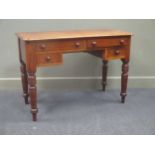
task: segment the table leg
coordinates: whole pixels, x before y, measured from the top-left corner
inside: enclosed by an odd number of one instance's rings
[[[32,117],[33,121],[37,121],[37,111],[38,113],[37,104],[37,96],[36,81],[36,77],[35,73],[29,72],[28,73],[28,84],[30,99],[31,109]]]
[[[107,75],[108,65],[108,61],[103,60],[102,73],[102,90],[105,91],[107,82]]]
[[[21,78],[23,90],[23,95],[25,102],[25,104],[29,104],[28,99],[28,95],[29,97],[28,92],[28,81],[27,76],[26,65],[23,63],[22,62],[20,67],[21,73]]]
[[[121,95],[120,93],[121,97],[121,102],[124,103],[125,103],[125,99],[127,95],[127,91],[126,93],[127,89],[128,78],[129,64],[129,60],[125,59],[122,59],[122,64],[123,62],[122,66],[122,70],[121,81]]]

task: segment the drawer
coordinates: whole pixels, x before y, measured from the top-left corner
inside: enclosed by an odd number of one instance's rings
[[[127,55],[127,50],[126,52],[125,48],[121,47],[114,47],[110,48],[106,48],[104,54],[104,59],[106,60],[121,59],[126,57]]]
[[[55,65],[63,63],[62,62],[62,54],[60,53],[49,53],[48,52],[41,54],[37,54],[37,66],[42,66]]]
[[[124,46],[129,44],[129,38],[126,37],[122,38],[124,37],[119,38],[121,37],[117,38],[103,38],[91,39],[87,41],[87,47],[90,49],[94,49],[106,47],[117,46]]]
[[[38,52],[44,52],[51,51],[49,52],[62,51],[74,51],[78,50],[78,51],[87,49],[86,48],[86,41],[84,40],[58,40],[56,41],[43,41],[37,42],[35,46],[35,50]]]

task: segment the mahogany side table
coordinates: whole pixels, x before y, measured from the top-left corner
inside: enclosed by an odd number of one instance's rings
[[[129,67],[130,51],[131,33],[117,30],[77,30],[73,31],[63,31],[55,32],[57,31],[49,32],[27,32],[17,33],[19,49],[19,57],[20,63],[21,77],[23,89],[23,95],[26,105],[30,103],[33,122],[37,120],[37,113],[38,111],[37,104],[36,73],[37,67],[43,67],[50,66],[59,65],[63,63],[63,54],[70,53],[82,52],[86,52],[93,55],[98,57],[102,59],[103,64],[102,69],[102,83],[103,91],[105,91],[107,76],[107,65],[109,60],[122,60],[121,90],[121,102],[124,103],[127,92],[128,73]],[[30,98],[30,101],[27,99]]]

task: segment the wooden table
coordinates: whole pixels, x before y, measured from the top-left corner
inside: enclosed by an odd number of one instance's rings
[[[122,61],[122,65],[121,88],[121,102],[124,103],[125,101],[127,86],[129,65],[130,49],[130,44],[132,33],[115,30],[78,30],[76,31],[43,32],[17,33],[18,38],[19,52],[19,58],[21,66],[21,75],[23,90],[23,96],[27,105],[29,103],[28,98],[30,98],[30,102],[33,121],[37,121],[37,114],[38,110],[37,105],[36,77],[37,67],[43,67],[50,66],[59,65],[63,63],[63,54],[69,53],[86,52],[98,57],[103,61],[102,74],[102,81],[103,91],[105,90],[107,75],[107,64],[109,60],[118,60],[118,59]]]

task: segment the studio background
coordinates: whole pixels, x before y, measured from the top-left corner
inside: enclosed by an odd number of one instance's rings
[[[155,107],[154,101],[155,91],[155,78],[155,51],[155,20],[71,20],[0,20],[0,50],[1,54],[0,61],[1,62],[0,69],[0,134],[4,135],[5,134],[18,135],[22,134],[31,135],[47,134],[52,135],[98,135],[143,134],[155,135],[155,115],[154,111]],[[100,59],[86,53],[68,54],[64,55],[64,61],[63,65],[46,68],[39,68],[37,71],[37,77],[41,77],[41,80],[37,80],[37,98],[39,111],[38,116],[38,120],[35,124],[32,119],[29,106],[24,105],[24,101],[22,95],[22,89],[20,77],[20,65],[18,55],[18,43],[15,33],[19,32],[48,31],[60,30],[83,29],[104,29],[104,28],[128,31],[133,33],[131,48],[131,58],[129,74],[128,93],[125,104],[120,104],[120,79],[122,62],[119,60],[113,61],[109,61],[108,79],[107,91],[103,93],[101,90],[101,81],[102,63]]]

